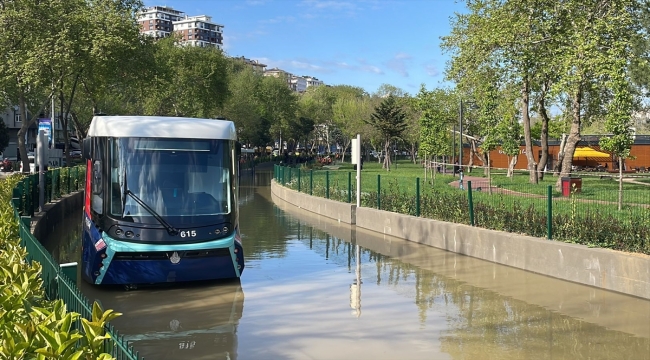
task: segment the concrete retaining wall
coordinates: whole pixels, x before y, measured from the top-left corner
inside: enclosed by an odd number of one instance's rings
[[[561,279],[644,298],[650,300],[650,256],[639,254],[631,254],[605,249],[589,248],[585,246],[566,243],[452,223],[444,222],[362,207],[358,208],[345,204],[335,213],[330,200],[314,197],[291,190],[272,182],[272,191],[274,195],[292,204],[323,216],[335,219],[352,219],[357,227],[489,261]],[[297,204],[309,204],[309,206],[301,206]],[[342,213],[347,210],[350,214]]]
[[[57,224],[63,223],[65,218],[72,213],[79,210],[83,205],[84,197],[84,191],[80,191],[69,195],[66,195],[50,204],[45,205],[45,211],[34,214],[31,224],[32,232],[36,239],[42,242]]]
[[[272,193],[282,199],[297,207],[328,217],[347,224],[352,224],[356,223],[355,214],[356,205],[348,204],[335,201],[323,198],[315,197],[294,191],[285,187],[278,185],[273,180],[272,185]]]

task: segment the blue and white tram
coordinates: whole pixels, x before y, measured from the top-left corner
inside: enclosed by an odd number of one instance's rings
[[[237,140],[234,123],[224,120],[164,117],[124,116],[95,116],[83,144],[83,156],[87,163],[85,198],[83,220],[82,277],[92,284],[121,284],[128,285],[233,278],[239,278],[244,268],[244,259],[238,223],[238,159],[241,148]]]

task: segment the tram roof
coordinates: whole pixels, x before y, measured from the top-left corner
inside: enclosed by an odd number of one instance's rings
[[[169,138],[208,139],[222,139],[237,140],[234,123],[229,120],[224,120],[178,117],[140,116],[94,116],[88,132],[88,136],[103,137],[136,137]]]

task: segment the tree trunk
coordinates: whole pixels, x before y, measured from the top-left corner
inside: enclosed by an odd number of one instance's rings
[[[416,143],[412,143],[411,145],[411,149],[410,153],[413,164],[417,164],[417,159],[415,154],[417,149],[417,147]]]
[[[24,94],[21,92],[19,96],[19,101],[20,115],[22,118],[22,122],[21,127],[17,133],[18,141],[18,145],[20,158],[23,165],[23,172],[29,172],[29,160],[27,155],[25,134],[27,133],[30,124],[27,119],[27,111],[26,107]]]
[[[532,142],[530,121],[529,112],[529,100],[530,92],[528,78],[527,75],[523,81],[521,92],[522,119],[524,130],[525,145],[527,161],[527,168],[529,172],[529,182],[536,185],[538,182],[537,172],[535,160],[533,152],[533,146]]]
[[[538,111],[542,118],[541,136],[540,140],[541,144],[541,155],[537,166],[538,178],[539,180],[543,180],[544,176],[544,171],[546,167],[548,160],[548,131],[549,119],[548,114],[546,110],[545,103],[545,97],[547,89],[547,83],[543,84],[543,89],[538,102]]]
[[[577,144],[581,138],[580,132],[581,118],[581,112],[580,114],[582,95],[582,89],[578,89],[573,96],[572,101],[572,122],[569,134],[566,141],[560,176],[556,182],[556,189],[561,192],[561,178],[569,176],[571,172],[573,156]]]
[[[619,179],[618,200],[618,210],[620,211],[622,210],[623,192],[623,159],[622,157],[618,157],[619,167]]]
[[[391,163],[389,151],[390,151],[390,140],[388,139],[386,139],[384,147],[384,151],[385,155],[384,156],[383,168],[387,170],[388,171],[390,171],[390,167]]]
[[[516,156],[512,156],[509,162],[508,170],[507,173],[507,177],[512,178],[514,177],[514,168],[516,165],[518,161],[518,155],[514,155]]]
[[[474,165],[474,156],[476,156],[476,141],[472,139],[470,139],[469,159],[468,163],[467,168],[468,173],[471,173]]]
[[[488,188],[489,194],[492,194],[491,179],[491,170],[490,157],[490,153],[488,150],[487,155],[487,170],[488,184]]]
[[[351,140],[347,140],[345,143],[341,159],[341,162],[344,163],[345,161],[345,155],[347,151],[347,150],[350,146],[351,142]]]

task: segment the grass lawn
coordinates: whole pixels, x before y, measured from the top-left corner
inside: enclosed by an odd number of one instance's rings
[[[627,217],[630,213],[650,215],[650,210],[636,204],[650,205],[650,186],[630,183],[623,183],[623,211],[619,212],[617,207],[618,193],[618,183],[613,176],[601,179],[600,175],[609,176],[609,174],[582,174],[582,191],[576,194],[570,199],[562,196],[561,192],[554,190],[557,178],[548,175],[537,184],[529,184],[527,171],[516,171],[514,178],[507,178],[503,170],[494,170],[492,174],[492,186],[512,191],[520,194],[488,194],[486,190],[473,192],[474,200],[495,204],[507,204],[511,206],[516,202],[519,206],[526,207],[532,206],[540,211],[546,211],[548,186],[551,186],[553,201],[553,211],[557,214],[564,214],[576,211],[583,214],[594,213],[609,214],[616,217]],[[450,182],[458,180],[458,176],[451,175],[451,166],[448,174],[437,173],[434,180],[428,173],[426,183],[424,177],[424,170],[421,165],[405,160],[400,160],[392,166],[391,171],[384,170],[377,161],[365,162],[361,175],[361,187],[363,193],[377,193],[378,181],[383,192],[397,191],[416,195],[416,179],[420,178],[420,189],[422,196],[434,189],[447,192],[460,192],[461,190],[448,186]],[[313,170],[312,194],[325,197],[327,177],[329,177],[330,198],[347,202],[348,183],[351,187],[351,201],[355,201],[356,185],[356,173],[352,164],[338,162],[338,170]],[[308,193],[310,170],[301,169],[301,191]],[[475,177],[484,177],[482,171],[476,170],[465,175]],[[297,167],[291,170],[293,182],[297,179]],[[650,178],[645,178],[640,180],[650,182]],[[528,193],[534,196],[523,195]]]

